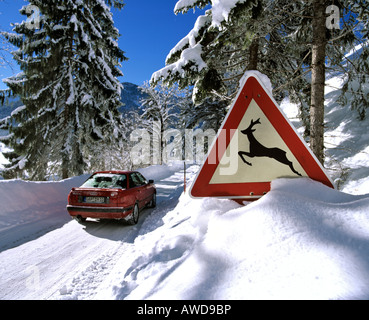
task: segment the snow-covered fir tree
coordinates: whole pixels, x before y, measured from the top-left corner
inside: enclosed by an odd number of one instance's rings
[[[8,41],[19,49],[13,52],[14,59],[20,65],[21,73],[5,80],[12,92],[20,96],[24,104],[14,112],[8,120],[9,134],[3,141],[15,150],[6,155],[11,162],[6,170],[9,176],[26,171],[31,179],[43,179],[51,174],[56,174],[65,178],[83,173],[91,157],[95,159],[103,156],[98,147],[101,144],[113,145],[120,137],[121,116],[117,108],[121,105],[120,96],[122,87],[117,78],[123,74],[119,69],[120,63],[126,59],[123,52],[118,46],[119,31],[115,28],[110,5],[120,8],[124,5],[120,0],[111,1],[95,0],[61,0],[57,1],[39,0],[31,0],[29,4],[20,9],[20,13],[29,17],[32,11],[29,6],[37,7],[40,14],[37,25],[28,20],[14,26],[13,33],[3,33]]]
[[[365,1],[330,1],[312,0],[308,1],[268,0],[178,0],[175,9],[175,13],[186,13],[189,9],[211,7],[196,22],[193,29],[171,50],[166,61],[166,67],[154,73],[150,82],[154,84],[161,80],[169,84],[177,82],[182,87],[189,85],[194,85],[194,101],[198,103],[212,96],[223,96],[224,100],[233,98],[238,90],[239,80],[246,70],[256,69],[269,76],[275,89],[273,93],[279,102],[287,94],[295,102],[299,102],[301,106],[301,114],[314,152],[323,163],[324,103],[325,62],[330,61],[330,67],[337,67],[341,61],[337,58],[356,44],[367,41],[364,21],[369,9]],[[333,4],[339,11],[339,28],[328,28],[330,16],[329,8]],[[365,64],[356,65],[357,70],[364,70]],[[353,12],[354,19],[348,19],[348,12]],[[366,76],[361,76],[359,83],[365,83]],[[367,61],[365,54],[358,60]]]
[[[166,161],[166,156],[165,152],[168,138],[164,134],[169,132],[167,130],[175,124],[179,113],[178,100],[181,99],[178,89],[174,86],[170,87],[160,84],[156,87],[151,86],[146,81],[140,89],[145,97],[140,101],[142,111],[140,125],[141,127],[146,129],[150,134],[152,138],[152,150],[150,157],[153,157],[152,161],[157,164],[161,164]]]

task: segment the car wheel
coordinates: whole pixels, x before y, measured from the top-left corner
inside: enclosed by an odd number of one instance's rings
[[[154,193],[151,201],[149,205],[150,208],[155,208],[156,206],[156,193]]]
[[[77,221],[77,222],[82,224],[83,223],[86,221],[86,218],[84,218],[81,216],[77,216],[73,218]]]
[[[139,208],[137,203],[136,203],[133,210],[132,214],[129,220],[128,221],[129,224],[134,225],[138,223],[139,217]]]

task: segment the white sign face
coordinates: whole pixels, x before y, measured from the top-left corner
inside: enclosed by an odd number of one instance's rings
[[[286,144],[282,139],[258,105],[253,98],[237,129],[209,184],[226,183],[268,182],[281,177],[296,177],[303,176],[307,177],[306,173]],[[242,133],[245,128],[247,132]],[[252,125],[253,121],[256,124]],[[258,154],[265,154],[261,156]]]

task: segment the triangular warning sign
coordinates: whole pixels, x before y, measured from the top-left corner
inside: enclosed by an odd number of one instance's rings
[[[284,115],[269,92],[254,72],[245,79],[243,87],[239,92],[235,101],[227,115],[209,152],[206,160],[200,170],[191,188],[190,193],[192,197],[210,197],[255,199],[259,198],[270,190],[270,182],[275,179],[285,177],[308,177],[333,188],[333,183],[324,171],[320,163],[290,122]]]

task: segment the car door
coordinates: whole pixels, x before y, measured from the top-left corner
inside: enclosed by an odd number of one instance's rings
[[[145,196],[144,197],[145,204],[146,204],[151,201],[152,198],[153,188],[144,177],[141,173],[138,172],[137,175],[139,178],[142,184],[143,188],[142,192],[143,192]]]
[[[129,182],[130,189],[132,189],[139,204],[139,208],[141,208],[144,206],[145,194],[145,189],[143,184],[136,172],[132,172],[134,173],[131,173],[129,179],[130,179]]]

